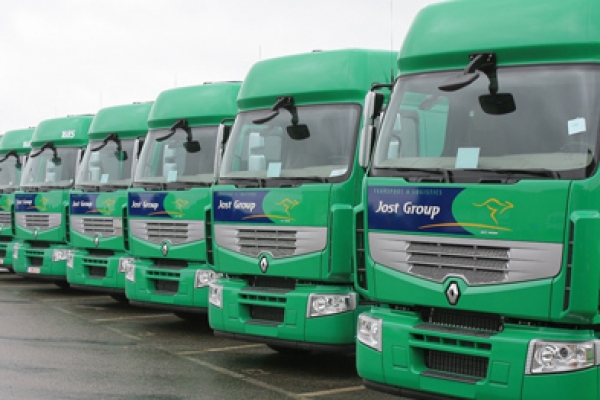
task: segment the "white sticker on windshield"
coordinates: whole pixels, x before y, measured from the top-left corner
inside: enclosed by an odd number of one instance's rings
[[[346,168],[342,169],[336,169],[332,171],[331,172],[329,176],[332,177],[341,176],[345,174],[347,170]]]
[[[168,172],[167,178],[167,182],[175,182],[177,179],[177,170],[172,170]]]
[[[479,158],[480,148],[458,148],[455,165],[455,168],[477,168]]]
[[[272,162],[268,164],[267,175],[267,177],[278,177],[280,176],[281,168],[281,162]]]
[[[572,135],[587,131],[586,130],[586,122],[585,118],[581,117],[580,118],[576,118],[568,121],[568,135]]]
[[[104,184],[105,183],[107,183],[109,178],[109,174],[102,174],[100,182]]]

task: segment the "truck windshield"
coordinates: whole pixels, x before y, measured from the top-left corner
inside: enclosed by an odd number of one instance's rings
[[[0,192],[7,193],[15,191],[19,187],[21,175],[21,166],[25,161],[26,156],[18,156],[18,159],[13,156],[8,156],[4,161],[0,162]],[[4,158],[4,156],[0,156],[0,158]]]
[[[279,115],[261,124],[270,110],[259,110],[241,113],[237,116],[231,136],[226,147],[219,179],[225,181],[242,181],[257,180],[259,187],[263,181],[268,186],[274,186],[310,182],[338,182],[347,178],[353,158],[361,108],[358,104],[325,105],[297,107],[297,121],[294,127],[291,113],[284,109],[280,110]],[[294,132],[305,132],[299,135]]]
[[[126,188],[130,185],[132,176],[132,163],[135,158],[134,149],[135,139],[123,139],[118,143],[114,141],[107,141],[104,146],[102,141],[93,141],[89,143],[75,181],[76,187],[84,189],[91,186],[100,190],[105,186]],[[94,152],[90,149],[100,148]]]
[[[460,182],[481,182],[487,179],[511,181],[523,179],[584,179],[594,173],[598,159],[598,128],[600,104],[600,68],[587,65],[557,66],[544,66],[498,68],[498,94],[492,96],[488,87],[490,82],[483,72],[473,83],[453,91],[441,91],[438,86],[457,76],[458,71],[424,74],[401,77],[397,82],[377,142],[370,174],[374,176],[399,176],[412,181],[437,180]]]
[[[42,188],[67,188],[73,185],[79,147],[57,147],[55,148],[46,148],[40,153],[35,156],[30,156],[25,166],[21,182],[21,186],[25,188],[39,187]],[[34,148],[30,154],[34,154],[40,150]]]
[[[172,130],[164,129],[150,131],[145,141],[135,173],[133,186],[138,187],[166,189],[174,188],[181,189],[197,186],[204,186],[212,184],[214,176],[214,159],[217,130],[217,126],[191,127],[191,141],[189,141],[186,132],[182,129],[178,129],[171,135]]]

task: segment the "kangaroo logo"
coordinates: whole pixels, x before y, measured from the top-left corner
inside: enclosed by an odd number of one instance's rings
[[[283,206],[288,217],[291,217],[290,212],[290,210],[300,204],[298,200],[292,200],[288,198],[285,198],[285,199],[278,203],[274,203],[277,205]]]
[[[106,199],[103,203],[105,205],[108,211],[108,213],[112,213],[114,206],[116,202],[114,199],[110,198]]]
[[[493,221],[498,225],[499,224],[496,218],[496,214],[499,212],[500,215],[504,213],[506,210],[514,208],[514,205],[508,201],[502,202],[494,198],[492,198],[480,204],[473,203],[474,206],[479,207],[486,207],[490,212],[490,216]]]
[[[42,206],[39,208],[44,211],[45,211],[47,207],[47,205],[49,201],[49,199],[45,197],[42,197],[41,200]]]
[[[179,198],[174,202],[173,202],[181,215],[183,215],[183,208],[189,204],[189,201],[184,199]]]

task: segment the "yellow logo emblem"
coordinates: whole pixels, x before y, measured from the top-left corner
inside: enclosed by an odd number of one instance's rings
[[[486,207],[490,212],[490,217],[498,226],[498,222],[496,216],[499,211],[499,215],[502,215],[506,210],[514,208],[514,205],[508,201],[502,202],[494,198],[492,198],[480,204],[473,203],[474,206],[479,207]]]

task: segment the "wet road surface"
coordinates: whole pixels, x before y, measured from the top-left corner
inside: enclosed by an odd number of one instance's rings
[[[107,295],[92,292],[61,289],[51,283],[18,277],[0,270],[0,399],[168,399],[325,399],[400,399],[364,388],[355,370],[354,357],[345,355],[318,354],[302,357],[283,356],[261,344],[243,342],[215,337],[208,326],[207,317],[202,317],[192,322],[183,320],[170,313],[130,306],[116,301]]]

